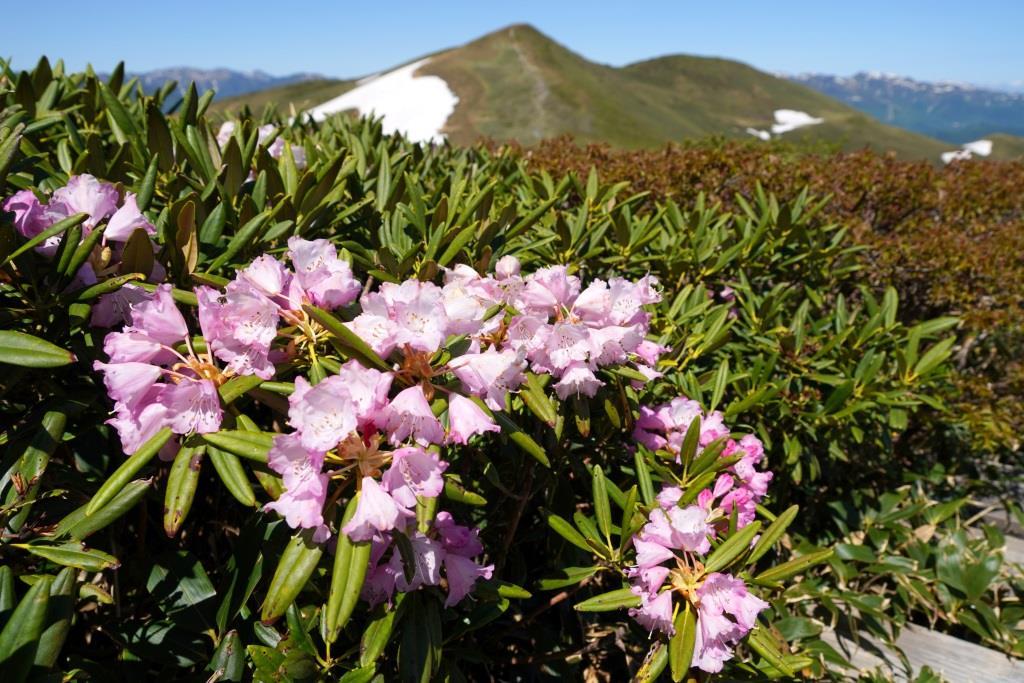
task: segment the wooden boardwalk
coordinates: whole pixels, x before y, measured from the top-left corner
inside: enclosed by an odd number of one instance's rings
[[[826,631],[821,637],[846,656],[856,669],[847,673],[854,675],[858,672],[882,667],[890,671],[894,681],[910,681],[925,665],[951,683],[1024,683],[1024,661],[1008,657],[997,651],[952,636],[911,625],[903,628],[897,644],[906,656],[906,663],[892,650],[870,636],[862,635],[857,642],[834,631]],[[1005,560],[1024,566],[1024,539],[1006,536]]]

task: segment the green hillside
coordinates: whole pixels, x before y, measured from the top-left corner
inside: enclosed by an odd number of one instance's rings
[[[583,142],[605,142],[628,148],[650,147],[713,135],[749,139],[746,128],[768,129],[776,109],[795,109],[826,119],[824,123],[783,134],[782,139],[791,142],[828,143],[851,149],[869,146],[910,158],[936,159],[949,145],[927,137],[882,124],[841,103],[804,86],[771,75],[735,61],[681,55],[658,58],[618,68],[591,62],[526,25],[515,25],[500,30],[465,45],[435,54],[418,72],[442,77],[460,100],[445,129],[449,139],[457,144],[469,144],[483,137],[500,140],[513,139],[527,145],[566,133]],[[355,86],[351,80],[328,85],[297,84],[223,102],[220,107],[276,102],[286,110],[293,105],[298,109],[317,104]]]
[[[989,158],[996,160],[1014,160],[1024,158],[1024,137],[1000,133],[984,136],[993,142],[993,151]]]
[[[228,113],[236,111],[247,105],[257,113],[270,103],[280,108],[282,112],[288,113],[293,106],[296,111],[310,108],[350,90],[355,84],[355,80],[344,80],[325,79],[300,82],[214,101],[211,106],[212,111]]]

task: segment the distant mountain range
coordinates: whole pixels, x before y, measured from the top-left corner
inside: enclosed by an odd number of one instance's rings
[[[581,142],[603,142],[626,148],[654,147],[714,135],[738,139],[784,140],[802,144],[853,149],[869,147],[905,158],[949,159],[984,156],[997,159],[1024,156],[1024,139],[1003,132],[1024,134],[1024,117],[1017,110],[1024,97],[952,84],[925,84],[893,77],[867,75],[844,79],[824,76],[780,77],[728,59],[671,55],[618,67],[592,62],[526,24],[502,28],[463,45],[438,51],[362,79],[336,80],[305,73],[276,78],[262,73],[173,69],[143,74],[148,85],[173,77],[183,85],[191,79],[219,93],[213,107],[226,114],[245,105],[257,110],[271,104],[286,114],[303,112],[318,118],[341,112],[374,113],[384,119],[385,130],[403,132],[416,141],[446,138],[456,144],[470,144],[482,138],[517,141],[528,146],[545,138],[568,134]],[[992,142],[960,147],[983,138]]]
[[[923,82],[900,76],[875,72],[862,72],[849,77],[820,74],[803,74],[789,77],[795,81],[841,101],[886,123],[958,144],[965,143],[999,132],[1020,136],[1024,134],[1024,94],[990,89],[954,82]]]
[[[154,92],[168,81],[177,81],[179,91],[184,92],[190,82],[195,82],[197,88],[201,93],[210,90],[216,91],[217,98],[227,98],[301,82],[323,79],[322,75],[310,73],[298,73],[282,76],[274,76],[259,70],[246,72],[224,68],[212,69],[201,69],[189,67],[172,67],[131,74],[139,79],[145,90]]]

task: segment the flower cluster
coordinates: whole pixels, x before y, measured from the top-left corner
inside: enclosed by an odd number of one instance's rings
[[[594,396],[603,383],[595,373],[601,366],[635,364],[649,379],[659,375],[652,369],[664,348],[646,339],[650,316],[642,307],[660,300],[654,277],[646,276],[636,283],[613,277],[610,281],[595,280],[581,292],[581,281],[564,266],[545,267],[527,276],[520,275],[520,263],[510,255],[498,261],[495,276],[482,276],[466,265],[447,271],[444,286],[414,281],[397,284],[385,283],[379,291],[362,297],[362,312],[349,327],[384,357],[399,348],[407,359],[435,352],[449,335],[467,335],[472,340],[468,351],[448,364],[470,394],[483,398],[491,409],[504,410],[505,395],[523,382],[525,369],[557,378],[554,389],[562,400],[572,395]],[[488,312],[504,308],[514,313],[509,316],[487,316]]]
[[[257,129],[258,145],[265,145],[270,156],[275,159],[279,159],[285,150],[285,140],[276,134],[278,129],[272,124],[266,124]],[[216,138],[218,145],[222,148],[226,145],[236,130],[237,124],[233,121],[225,121],[219,129]],[[301,146],[291,145],[291,153],[297,169],[304,169],[307,165],[305,149]]]
[[[292,431],[274,436],[267,465],[282,477],[283,493],[265,507],[283,516],[290,526],[312,530],[315,541],[324,542],[332,535],[330,512],[350,484],[359,495],[350,519],[335,529],[353,540],[372,543],[371,568],[363,593],[373,603],[425,586],[445,586],[449,605],[462,600],[478,578],[491,576],[491,568],[475,561],[483,551],[475,530],[459,525],[443,510],[428,520],[416,512],[442,494],[447,463],[440,450],[500,429],[491,412],[509,410],[509,397],[526,379],[526,370],[553,375],[558,396],[594,395],[602,383],[595,373],[604,366],[633,364],[650,376],[663,348],[645,339],[650,316],[642,307],[659,300],[654,279],[595,281],[586,288],[564,266],[545,268],[524,277],[515,258],[500,259],[494,276],[482,275],[465,265],[446,270],[443,286],[417,280],[384,284],[364,294],[349,265],[326,240],[307,241],[294,236],[287,244],[291,268],[269,254],[257,258],[222,289],[196,287],[197,312],[202,344],[194,343],[166,285],[152,295],[128,289],[127,327],[106,337],[107,363],[97,363],[116,406],[112,421],[129,453],[164,425],[181,435],[218,431],[222,416],[217,387],[236,374],[272,378],[278,365],[305,353],[314,364],[326,330],[307,314],[307,304],[333,311],[359,300],[359,313],[346,325],[391,366],[376,370],[351,359],[317,382],[298,374],[288,401],[287,422]]]
[[[76,273],[73,285],[88,286],[119,272],[124,247],[137,230],[141,230],[152,239],[157,230],[139,210],[135,194],[127,193],[123,197],[115,185],[101,181],[90,175],[85,174],[70,177],[66,185],[54,191],[45,204],[30,190],[21,190],[10,197],[3,203],[3,209],[14,214],[15,230],[26,239],[34,238],[59,221],[79,213],[84,213],[88,216],[82,224],[82,239],[105,223],[101,239],[87,260]],[[123,314],[129,301],[138,299],[138,290],[104,295],[93,310],[92,321],[95,326],[108,327],[124,320]],[[46,258],[54,258],[62,237],[55,235],[42,240],[34,249]],[[165,275],[164,267],[154,261],[151,272],[143,274],[155,281],[161,281]],[[149,240],[155,253],[157,245]]]
[[[757,436],[745,435],[738,442],[728,438],[730,433],[723,420],[724,416],[718,410],[705,415],[698,402],[678,396],[670,402],[652,409],[641,405],[633,436],[638,442],[653,450],[665,450],[678,456],[687,432],[695,420],[699,420],[698,454],[706,447],[721,439],[726,439],[721,457],[737,457],[737,461],[720,476],[713,489],[715,498],[721,497],[720,507],[730,514],[736,508],[739,527],[745,526],[753,521],[757,505],[765,495],[773,474],[767,471],[757,471],[756,466],[763,460],[764,448]],[[679,489],[670,488],[667,495],[671,495]]]
[[[297,431],[276,436],[268,460],[269,467],[283,476],[284,493],[266,507],[283,515],[290,526],[315,529],[314,540],[322,542],[331,535],[323,516],[331,479],[355,480],[360,492],[355,512],[340,531],[356,541],[372,541],[372,570],[363,591],[372,603],[391,598],[395,590],[409,592],[424,586],[440,585],[443,566],[451,605],[459,601],[470,591],[477,577],[490,577],[491,567],[481,567],[471,559],[483,551],[474,531],[456,524],[448,513],[440,512],[427,532],[417,526],[416,505],[441,495],[444,487],[443,474],[449,464],[428,447],[450,441],[464,441],[475,433],[498,429],[491,419],[469,399],[453,396],[452,407],[467,402],[449,416],[449,433],[433,413],[420,385],[409,387],[388,398],[395,374],[366,368],[353,360],[342,365],[339,372],[313,386],[300,376],[295,380],[295,391],[289,398],[289,425]],[[414,556],[412,576],[403,568],[401,554],[393,549],[396,533],[407,537]],[[469,419],[456,414],[469,408]]]
[[[704,414],[696,402],[681,397],[654,409],[643,408],[633,436],[650,448],[679,453],[684,437],[694,420],[699,420],[700,447],[704,448],[719,440],[726,440],[720,458],[739,458],[718,477],[713,486],[700,492],[694,505],[680,506],[683,491],[678,487],[666,486],[657,497],[658,506],[651,511],[647,523],[632,539],[637,564],[628,571],[633,592],[639,596],[642,604],[629,612],[644,627],[670,634],[674,631],[673,620],[676,596],[693,604],[697,612],[697,627],[693,665],[707,672],[718,672],[733,653],[732,648],[753,628],[758,613],[767,607],[766,603],[748,592],[742,580],[725,573],[705,573],[701,558],[711,550],[711,540],[728,527],[734,513],[738,529],[753,521],[757,502],[764,496],[772,474],[754,469],[764,455],[762,443],[753,435],[746,435],[737,442],[731,439],[719,413]]]
[[[130,454],[163,426],[170,426],[175,434],[206,433],[219,430],[222,414],[217,388],[235,375],[253,375],[269,380],[275,373],[274,361],[289,357],[288,343],[282,348],[272,348],[276,340],[287,338],[290,328],[310,326],[301,306],[310,303],[333,308],[351,303],[361,289],[349,266],[326,240],[309,241],[292,237],[289,252],[295,273],[270,256],[263,256],[239,274],[222,294],[209,286],[196,288],[197,316],[203,344],[194,344],[184,317],[173,301],[170,285],[162,285],[152,294],[136,287],[121,287],[116,301],[128,323],[122,330],[108,333],[103,344],[109,363],[96,362],[96,369],[104,373],[109,396],[115,401],[115,417],[110,421],[120,435],[125,452]]]

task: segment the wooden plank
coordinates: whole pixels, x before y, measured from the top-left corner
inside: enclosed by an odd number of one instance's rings
[[[859,644],[833,630],[823,633],[822,638],[846,656],[858,671],[866,671],[880,666],[891,671],[894,681],[908,681],[926,665],[952,683],[1021,683],[1024,679],[1024,662],[1010,658],[997,651],[944,634],[916,626],[907,626],[901,632],[897,644],[906,656],[911,668],[908,672],[897,654],[871,636],[861,635]]]

